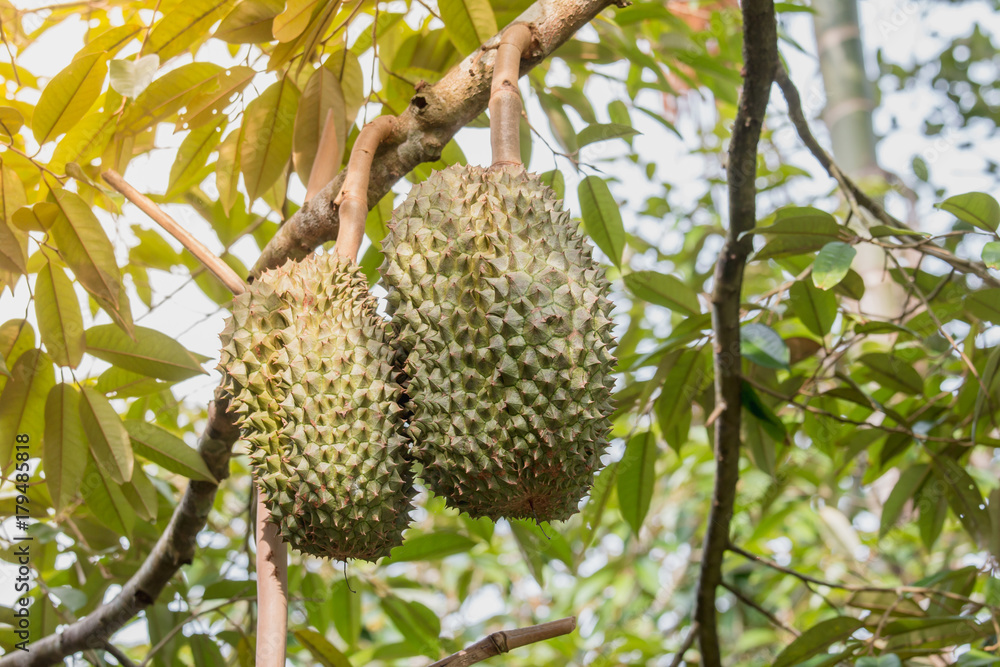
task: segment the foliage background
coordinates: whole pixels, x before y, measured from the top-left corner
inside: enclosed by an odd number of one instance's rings
[[[0,9],[9,57],[0,66],[7,97],[0,110],[2,151],[1,300],[0,444],[28,432],[34,444],[30,464],[36,640],[114,596],[147,556],[188,481],[208,473],[191,448],[206,419],[204,406],[218,380],[210,360],[229,296],[178,247],[99,181],[99,171],[112,165],[134,180],[244,275],[277,227],[301,205],[308,156],[327,108],[335,108],[347,153],[360,119],[406,107],[419,81],[433,82],[531,3],[461,1],[361,3],[162,1],[155,14],[140,2],[84,3],[41,10],[20,10],[3,0]],[[425,664],[495,629],[578,615],[579,632],[511,654],[509,664],[669,664],[687,636],[713,476],[711,332],[707,295],[725,224],[725,149],[741,82],[740,13],[733,2],[641,3],[609,10],[522,82],[530,124],[523,128],[533,170],[548,171],[601,250],[617,292],[620,371],[614,442],[582,513],[560,526],[468,520],[422,494],[406,544],[387,563],[341,565],[293,557],[290,655],[295,664]],[[828,243],[862,244],[874,234],[801,148],[775,88],[758,167],[762,227],[779,211],[791,233],[762,230],[744,284],[745,445],[732,542],[795,572],[859,590],[812,583],[730,552],[718,601],[725,653],[732,664],[772,664],[797,634],[815,628],[807,653],[871,664],[934,663],[993,664],[1000,591],[995,573],[1000,527],[995,396],[1000,291],[890,236],[874,237],[900,259],[874,279],[899,283],[906,300],[898,317],[873,318],[856,307],[865,281],[852,270],[838,280],[850,251],[834,245],[832,271],[812,262]],[[866,38],[881,30],[876,59],[883,163],[893,175],[863,182],[896,215],[957,255],[996,267],[996,203],[982,195],[951,202],[950,212],[932,208],[952,195],[995,188],[994,138],[998,111],[996,17],[987,3],[901,2],[885,10],[863,2]],[[252,664],[254,604],[246,457],[234,457],[192,562],[153,606],[113,638],[132,660],[154,664]],[[799,3],[779,3],[782,43],[812,120],[822,111],[822,90],[811,76],[810,16]],[[485,129],[471,129],[408,179],[453,162],[486,162]],[[13,516],[19,493],[13,456],[2,444],[0,515]],[[389,199],[371,213],[365,265],[373,279]],[[33,56],[32,47],[83,36],[83,53]],[[123,330],[134,332],[158,361],[136,361]],[[0,624],[0,647],[11,650],[14,627]],[[49,89],[40,69],[63,80]]]

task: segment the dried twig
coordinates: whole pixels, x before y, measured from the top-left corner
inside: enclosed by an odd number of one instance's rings
[[[495,632],[465,649],[434,663],[427,667],[465,667],[523,646],[570,633],[576,626],[576,617],[569,617],[560,620],[513,630]]]

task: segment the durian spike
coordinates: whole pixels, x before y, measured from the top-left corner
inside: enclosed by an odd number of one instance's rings
[[[514,24],[505,29],[502,35],[495,60],[489,105],[492,154],[492,165],[521,164],[520,149],[519,125],[522,109],[522,102],[518,86],[521,59],[530,46],[533,34],[526,24]]]
[[[381,116],[364,126],[356,140],[348,163],[347,172],[341,191],[334,200],[339,209],[339,230],[336,245],[336,253],[355,262],[365,231],[365,222],[369,208],[368,201],[368,190],[372,161],[377,148],[395,130],[396,116]]]
[[[245,280],[220,258],[186,230],[155,203],[132,186],[116,171],[109,170],[102,173],[102,178],[145,213],[176,239],[190,252],[235,295],[243,293],[247,287]]]
[[[339,149],[334,112],[332,107],[328,111],[310,174],[305,197],[306,203],[310,200],[328,183],[333,179],[337,172],[339,165],[339,157],[343,155]]]

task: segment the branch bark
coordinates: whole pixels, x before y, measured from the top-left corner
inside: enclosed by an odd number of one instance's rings
[[[368,191],[368,209],[374,207],[393,185],[420,163],[437,160],[445,146],[458,130],[467,125],[486,109],[490,94],[492,71],[499,39],[499,34],[453,68],[438,82],[419,91],[399,116],[393,132],[382,144],[375,155]],[[339,225],[339,211],[333,200],[341,189],[345,174],[341,172],[309,202],[285,222],[265,248],[251,272],[255,276],[267,269],[278,266],[288,259],[301,259],[318,246],[337,237]],[[532,44],[521,59],[520,74],[524,75],[547,57],[614,0],[538,0],[514,21],[529,25],[532,31]]]
[[[100,649],[115,632],[152,603],[182,565],[192,563],[198,534],[205,525],[217,491],[217,484],[191,481],[166,530],[136,574],[125,585],[118,596],[60,632],[33,643],[30,652],[20,652],[0,658],[0,667],[21,667],[51,665],[82,649]],[[450,71],[438,82],[420,91],[402,115],[393,134],[377,151],[368,192],[369,208],[374,207],[390,188],[421,162],[437,160],[451,136],[478,116],[487,106],[497,36]],[[255,276],[290,259],[301,259],[321,244],[337,237],[340,216],[333,201],[343,185],[344,173],[340,173],[283,225],[265,249],[250,273]],[[516,20],[532,27],[533,42],[521,63],[521,76],[541,62],[604,9],[613,4],[624,5],[626,0],[538,0]],[[215,400],[209,405],[209,420],[198,449],[219,481],[227,477],[231,450],[240,434],[226,411],[228,403],[217,391]]]
[[[572,632],[576,626],[576,617],[569,617],[560,620],[513,630],[495,632],[465,649],[432,664],[427,667],[467,667],[492,657],[529,644],[546,640]]]
[[[722,667],[715,606],[717,589],[722,581],[722,565],[729,538],[739,472],[741,420],[740,298],[746,260],[752,248],[750,237],[739,237],[756,224],[756,175],[757,151],[777,59],[777,35],[773,0],[745,0],[743,4],[744,68],[745,83],[740,98],[728,155],[729,226],[726,240],[716,265],[712,298],[712,318],[715,335],[714,360],[716,406],[723,406],[715,423],[715,442],[716,472],[714,492],[704,540],[695,611],[702,662],[707,667]]]
[[[193,480],[189,484],[166,529],[139,570],[125,585],[117,597],[99,607],[84,618],[66,627],[62,632],[45,637],[31,644],[30,652],[15,652],[0,659],[0,667],[24,667],[56,664],[75,652],[89,649],[102,650],[109,638],[142,610],[151,605],[181,566],[192,562],[197,546],[196,537],[205,525],[217,491],[217,483]],[[200,439],[198,449],[213,475],[220,481],[228,477],[231,448],[238,438],[238,431],[227,412],[228,400],[216,389],[216,397],[209,406],[208,422]]]

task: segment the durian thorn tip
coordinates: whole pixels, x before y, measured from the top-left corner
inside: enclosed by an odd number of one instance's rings
[[[368,203],[368,189],[373,158],[380,144],[387,139],[395,128],[396,116],[381,116],[364,126],[356,140],[349,159],[346,176],[341,191],[334,200],[339,210],[339,228],[336,246],[336,252],[341,256],[356,261],[358,251],[364,236],[365,222],[369,208]]]
[[[144,212],[184,246],[190,252],[236,296],[247,290],[247,283],[226,263],[185,229],[155,203],[132,186],[118,173],[112,169],[102,173],[103,179],[128,200]]]

